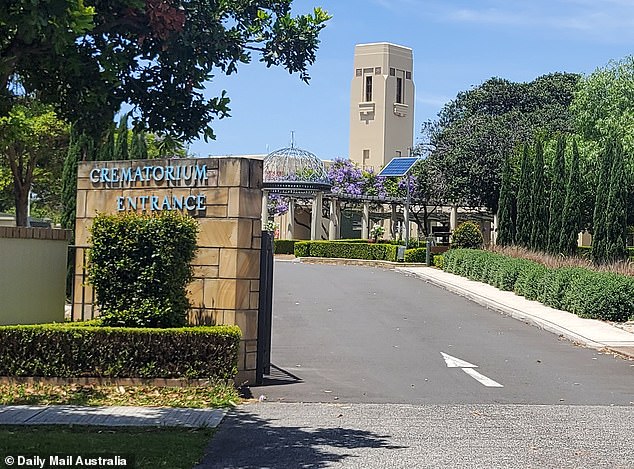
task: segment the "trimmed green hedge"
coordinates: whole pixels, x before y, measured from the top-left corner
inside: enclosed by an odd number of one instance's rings
[[[406,249],[404,257],[404,262],[413,263],[426,263],[426,248],[414,248],[412,249]]]
[[[278,239],[274,239],[274,254],[294,254],[294,246],[297,240]]]
[[[565,268],[551,269],[530,260],[515,258],[487,251],[466,249],[453,249],[444,254],[443,269],[448,272],[467,277],[473,280],[484,282],[506,291],[512,291],[529,299],[539,301],[551,307],[568,311],[583,317],[613,321],[626,321],[634,317],[634,278],[612,273],[598,272],[582,268]]]
[[[129,212],[113,215],[99,214],[94,220],[90,230],[92,247],[89,251],[88,276],[96,294],[96,299],[103,324],[110,326],[143,327],[179,327],[187,324],[187,313],[191,306],[187,296],[187,286],[193,278],[192,264],[197,248],[198,223],[192,218],[178,212],[164,211],[152,215]]]
[[[395,245],[379,243],[371,244],[355,243],[336,241],[299,241],[295,243],[295,257],[314,257],[337,258],[359,259],[396,261],[398,247]]]
[[[237,326],[215,326],[162,329],[110,327],[100,327],[71,324],[47,324],[43,325],[0,326],[0,376],[71,377],[154,378],[201,378],[215,380],[230,380],[237,374],[237,359],[241,334]]]
[[[433,258],[433,265],[438,268],[443,269],[444,261],[444,255],[440,254],[442,255],[434,255]]]

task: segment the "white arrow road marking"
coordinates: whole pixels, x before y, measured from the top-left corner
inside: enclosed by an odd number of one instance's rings
[[[477,368],[478,366],[452,356],[442,352],[440,352],[442,356],[446,363],[447,367],[452,368],[460,368],[467,374],[475,379],[482,384],[487,387],[503,387],[503,385],[489,378],[474,370],[473,368]]]
[[[462,370],[485,386],[488,387],[505,387],[497,382],[483,375],[471,368],[463,368]]]
[[[463,360],[456,358],[445,353],[441,352],[441,356],[442,355],[446,363],[448,368],[477,368],[477,366]]]

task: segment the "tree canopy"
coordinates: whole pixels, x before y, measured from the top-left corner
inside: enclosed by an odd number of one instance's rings
[[[173,1],[151,0],[86,0],[52,0],[45,2],[32,2],[25,0],[9,0],[0,4],[0,115],[6,113],[11,106],[13,95],[36,92],[40,99],[55,106],[60,116],[87,128],[81,129],[99,137],[124,102],[132,106],[132,118],[137,126],[187,140],[199,137],[214,138],[210,121],[229,115],[229,100],[224,91],[210,98],[205,95],[204,86],[217,73],[234,74],[240,65],[250,62],[254,52],[266,66],[282,66],[305,81],[309,80],[308,68],[314,61],[320,33],[330,16],[317,7],[312,14],[291,16],[291,0],[223,1],[191,0]]]
[[[550,137],[558,133],[572,132],[573,124],[570,106],[579,77],[575,74],[555,73],[540,77],[529,83],[516,83],[500,78],[491,78],[480,85],[459,94],[440,111],[437,122],[432,126],[430,134],[431,157],[442,170],[447,186],[447,193],[454,202],[469,206],[485,206],[496,212],[503,162],[523,143],[528,142],[539,136]]]

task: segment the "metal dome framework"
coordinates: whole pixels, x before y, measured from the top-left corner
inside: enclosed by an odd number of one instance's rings
[[[324,164],[321,160],[311,153],[291,145],[291,147],[280,149],[272,152],[265,157],[263,165],[263,188],[271,193],[289,196],[310,198],[319,192],[328,192],[331,187]]]

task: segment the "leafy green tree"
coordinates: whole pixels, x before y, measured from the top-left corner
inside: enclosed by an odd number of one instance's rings
[[[544,150],[542,140],[538,139],[535,145],[535,158],[532,182],[531,203],[531,232],[530,247],[535,250],[546,251],[548,240],[548,230],[546,225],[548,218],[548,202],[545,187],[544,160]]]
[[[562,225],[559,243],[558,252],[569,256],[577,254],[578,234],[581,230],[581,204],[580,200],[581,194],[581,185],[579,163],[579,152],[576,139],[573,141],[571,158],[562,217]]]
[[[600,264],[605,262],[607,258],[607,221],[608,201],[610,189],[611,169],[613,165],[614,155],[614,150],[612,142],[608,142],[601,156],[598,183],[596,194],[593,221],[592,257],[595,263]]]
[[[528,144],[524,144],[522,154],[519,181],[519,187],[517,201],[516,243],[521,246],[526,247],[530,247],[532,227],[531,200],[531,196],[533,176],[533,163]]]
[[[133,107],[133,119],[138,126],[154,132],[164,132],[187,141],[202,134],[206,139],[215,137],[210,123],[215,119],[229,116],[229,99],[224,92],[214,97],[205,96],[204,89],[215,73],[235,74],[239,65],[249,63],[255,53],[267,67],[281,66],[308,82],[308,68],[314,61],[319,42],[318,36],[330,17],[321,8],[315,8],[312,14],[290,16],[292,0],[222,1],[188,0],[169,2],[158,0],[126,0],[96,1],[85,7],[80,0],[53,0],[33,3],[26,0],[13,0],[0,6],[0,99],[5,108],[11,107],[10,96],[20,89],[28,93],[36,91],[43,101],[54,104],[59,115],[83,127],[78,130],[89,131],[95,138],[101,134],[124,102]]]
[[[504,155],[511,154],[524,143],[532,141],[539,136],[547,138],[557,133],[568,133],[574,128],[570,107],[579,77],[575,74],[553,73],[538,78],[528,83],[515,83],[499,78],[491,78],[475,88],[461,93],[440,111],[437,122],[427,126],[425,130],[430,134],[429,143],[432,159],[436,159],[448,183],[449,201],[469,206],[484,206],[497,212]]]
[[[621,139],[627,155],[634,155],[634,101],[631,96],[634,88],[634,56],[628,56],[619,61],[611,61],[604,67],[597,70],[580,81],[579,88],[572,105],[577,127],[584,138],[603,144],[618,135]]]
[[[605,262],[613,262],[627,259],[626,241],[627,227],[627,189],[624,160],[622,146],[617,143],[614,146],[614,155],[610,175],[610,180],[609,191],[605,216],[606,243],[605,246]]]
[[[118,161],[125,160],[129,160],[128,144],[129,132],[127,124],[128,120],[128,115],[126,114],[121,117],[117,131],[117,135],[115,148],[114,159]]]
[[[552,167],[552,176],[550,194],[548,237],[547,251],[555,254],[559,252],[560,242],[562,227],[563,211],[565,203],[566,193],[565,166],[565,149],[566,143],[564,135],[560,135],[557,139],[557,145]]]
[[[500,192],[500,199],[498,204],[497,221],[498,225],[497,229],[496,244],[506,246],[514,244],[515,238],[515,222],[514,218],[515,206],[515,200],[513,186],[513,173],[512,169],[511,158],[507,157],[504,164],[502,175],[502,180]]]
[[[48,168],[61,168],[64,154],[68,141],[68,125],[60,120],[50,106],[45,105],[33,100],[23,100],[18,104],[14,105],[6,117],[0,117],[0,158],[10,169],[13,179],[14,200],[16,212],[16,225],[21,226],[27,226],[29,195],[38,179],[42,177]],[[62,176],[58,173],[57,178]]]

